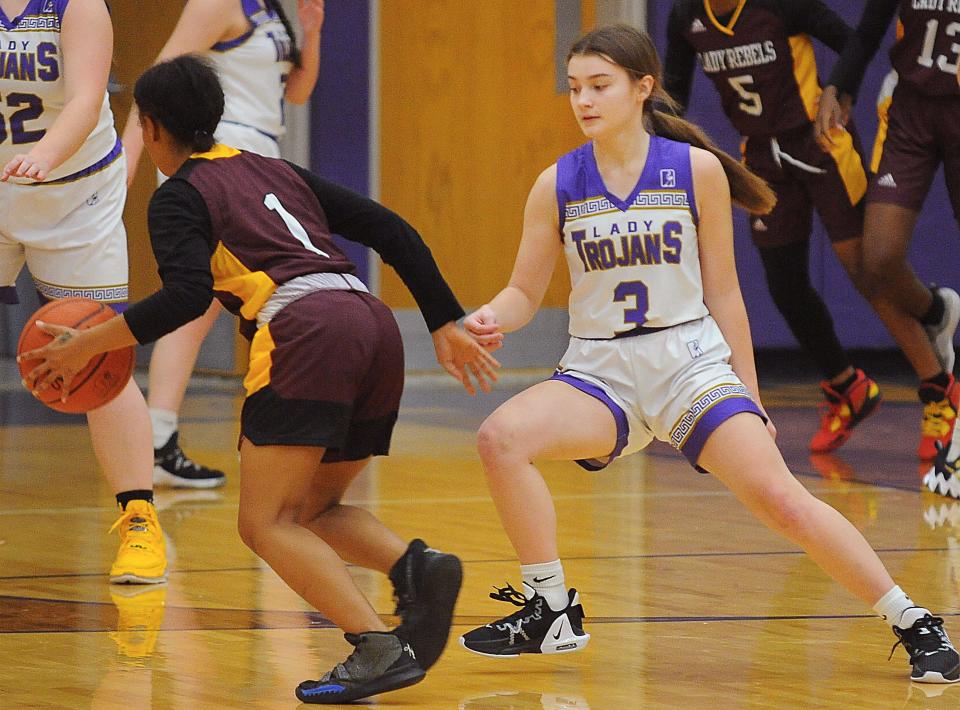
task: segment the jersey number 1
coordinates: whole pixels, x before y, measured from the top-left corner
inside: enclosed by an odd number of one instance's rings
[[[269,193],[264,196],[264,204],[268,210],[277,212],[290,232],[307,250],[330,259],[330,255],[316,247],[310,240],[305,230],[299,221],[285,209],[275,194]]]

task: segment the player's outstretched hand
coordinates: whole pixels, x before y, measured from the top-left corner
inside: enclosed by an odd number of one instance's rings
[[[17,154],[6,165],[0,175],[0,181],[8,181],[10,177],[19,178],[24,178],[32,180],[36,182],[41,182],[45,180],[49,171],[49,166],[45,160],[28,154]]]
[[[835,144],[834,139],[837,134],[843,132],[849,120],[852,108],[852,98],[847,95],[838,96],[837,88],[833,86],[826,86],[823,91],[820,98],[817,117],[815,121],[814,130],[815,138],[827,152]]]
[[[489,352],[493,352],[502,346],[504,336],[497,321],[495,312],[489,305],[485,305],[467,316],[464,320],[464,328],[469,335]]]
[[[432,333],[438,362],[447,372],[461,383],[470,395],[476,395],[476,388],[471,380],[471,374],[482,391],[489,392],[491,388],[491,383],[497,380],[496,369],[500,367],[500,363],[469,335],[458,327],[452,321]]]
[[[64,326],[36,321],[37,328],[53,336],[53,340],[42,347],[20,354],[17,358],[18,362],[25,360],[40,360],[39,364],[28,374],[24,385],[36,395],[53,386],[58,379],[62,382],[63,402],[69,393],[69,386],[74,376],[86,366],[92,357],[75,337],[80,331]]]

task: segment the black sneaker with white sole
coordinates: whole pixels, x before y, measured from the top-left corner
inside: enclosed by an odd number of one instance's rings
[[[154,449],[154,484],[160,486],[168,486],[176,488],[214,488],[222,486],[226,483],[226,476],[222,471],[206,467],[191,460],[181,449],[178,442],[178,432],[176,430],[161,449]]]
[[[910,628],[904,629],[894,626],[893,631],[899,640],[891,651],[891,655],[898,645],[902,644],[909,655],[912,667],[911,680],[926,683],[954,683],[960,680],[960,657],[943,629],[943,619],[926,612],[922,617],[916,620]]]
[[[456,556],[429,548],[423,540],[415,539],[409,545],[405,553],[394,565],[389,574],[397,604],[395,612],[401,619],[401,624],[394,631],[400,637],[410,641],[416,653],[419,664],[426,671],[440,658],[448,639],[454,607],[462,584],[462,563]]]
[[[574,589],[568,590],[568,605],[560,611],[553,611],[542,596],[536,593],[529,599],[509,584],[489,596],[494,599],[511,603],[522,608],[515,613],[464,634],[460,639],[461,644],[468,650],[481,655],[497,657],[515,657],[522,653],[564,653],[582,650],[587,644],[591,636],[583,630],[584,615],[578,592]]]
[[[313,704],[332,704],[345,703],[413,685],[425,677],[425,672],[418,664],[412,646],[392,632],[368,632],[359,634],[344,634],[345,639],[356,648],[343,663],[339,663],[319,680],[301,682],[294,692],[301,702]]]

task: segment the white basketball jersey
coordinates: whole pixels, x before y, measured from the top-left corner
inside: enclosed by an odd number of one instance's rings
[[[0,165],[6,164],[14,155],[28,152],[44,135],[60,115],[65,102],[64,65],[60,41],[61,22],[69,0],[31,0],[18,18],[9,18],[0,10],[0,112],[2,119],[0,126]],[[105,91],[97,124],[82,146],[67,160],[48,175],[46,182],[71,181],[101,168],[118,157],[121,150],[114,126],[108,98]]]
[[[225,105],[222,124],[234,123],[245,125],[275,139],[284,133],[283,101],[286,79],[293,65],[290,60],[291,42],[285,27],[275,12],[264,7],[259,0],[240,0],[244,12],[250,23],[250,30],[241,37],[214,45],[206,54],[218,71],[225,97]]]
[[[567,154],[557,161],[557,194],[565,254],[570,272],[572,288],[569,300],[569,333],[577,338],[606,339],[647,328],[663,328],[702,318],[708,314],[703,298],[689,145],[652,135],[645,167],[632,193],[623,200],[608,192],[601,178],[590,142]]]

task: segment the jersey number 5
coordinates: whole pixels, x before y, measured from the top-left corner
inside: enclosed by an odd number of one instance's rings
[[[264,196],[264,204],[268,210],[277,212],[290,232],[307,250],[330,259],[330,255],[316,247],[310,240],[305,230],[299,221],[290,213],[286,210],[275,194],[269,193]]]
[[[761,116],[763,109],[760,93],[746,90],[746,85],[755,83],[751,74],[734,77],[729,77],[728,81],[731,86],[743,100],[738,105],[743,112],[753,116]]]

